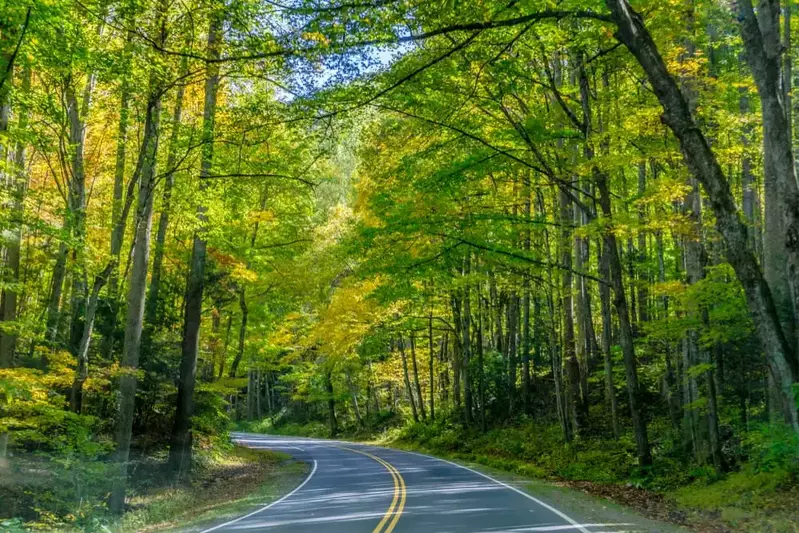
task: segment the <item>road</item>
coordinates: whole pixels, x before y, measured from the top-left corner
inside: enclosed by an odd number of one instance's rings
[[[248,446],[282,451],[310,464],[309,473],[299,487],[279,500],[241,517],[205,530],[201,533],[244,533],[260,531],[287,533],[306,532],[339,533],[392,533],[425,532],[468,533],[479,532],[559,532],[602,533],[630,531],[628,523],[581,523],[551,502],[545,502],[502,482],[457,464],[423,455],[382,448],[328,440],[246,434],[235,434],[235,440]]]

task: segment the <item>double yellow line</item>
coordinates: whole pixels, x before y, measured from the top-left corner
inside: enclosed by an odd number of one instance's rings
[[[391,533],[399,520],[404,509],[406,498],[406,486],[403,478],[398,470],[391,464],[379,457],[364,451],[345,447],[339,447],[342,449],[361,454],[370,458],[379,463],[387,469],[391,475],[394,483],[394,491],[393,498],[389,507],[382,519],[372,533]]]

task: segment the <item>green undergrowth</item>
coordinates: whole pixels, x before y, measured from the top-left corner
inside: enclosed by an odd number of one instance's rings
[[[275,435],[281,435],[318,438],[325,438],[329,437],[329,430],[327,426],[321,422],[297,423],[293,422],[277,425],[273,423],[272,419],[268,418],[256,421],[240,421],[235,424],[235,430],[240,431],[254,433],[263,433]]]
[[[747,438],[729,453],[731,466],[723,473],[708,465],[695,463],[672,441],[653,442],[654,464],[646,469],[638,468],[632,436],[626,436],[618,440],[588,436],[569,444],[563,444],[559,426],[538,424],[528,420],[519,424],[493,428],[484,433],[445,421],[421,423],[369,432],[354,428],[341,432],[337,437],[371,441],[377,444],[428,453],[448,458],[475,463],[522,476],[569,483],[581,490],[616,499],[656,518],[667,519],[692,526],[701,531],[790,532],[799,531],[799,439],[786,428],[765,425],[749,432]],[[326,425],[318,422],[309,424],[290,423],[274,425],[269,420],[239,425],[240,429],[254,432],[315,437],[329,437]]]

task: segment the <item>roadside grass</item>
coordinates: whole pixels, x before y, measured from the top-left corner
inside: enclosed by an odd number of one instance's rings
[[[92,532],[116,532],[120,533],[174,530],[185,531],[198,524],[227,520],[273,501],[299,484],[307,471],[307,465],[293,461],[288,454],[220,443],[198,450],[195,463],[188,481],[178,484],[165,469],[166,456],[162,453],[140,457],[131,475],[129,509],[122,517],[116,517],[109,512],[104,500],[110,489],[108,464],[100,461],[66,465],[35,456],[13,457],[5,467],[9,470],[0,485],[0,506],[8,518],[0,518],[0,531],[12,533],[31,531]],[[27,516],[14,510],[32,508]],[[70,487],[69,480],[80,487]]]
[[[546,480],[629,507],[649,518],[683,525],[702,532],[799,532],[799,439],[779,427],[765,426],[751,432],[747,441],[740,444],[735,463],[729,472],[721,473],[709,466],[692,463],[680,455],[673,444],[668,442],[654,442],[655,462],[651,468],[642,471],[636,464],[635,445],[631,438],[622,437],[619,441],[590,436],[564,446],[557,426],[526,421],[521,424],[494,428],[484,433],[445,421],[429,424],[420,423],[368,432],[358,428],[340,433],[339,437],[369,442],[378,445],[425,453],[466,463],[478,464],[507,473],[529,478],[529,483]],[[240,426],[242,430],[287,435],[328,437],[326,426],[318,422],[307,425],[293,423],[274,426],[268,420]]]
[[[133,510],[125,514],[121,521],[109,529],[119,533],[159,531],[185,531],[198,530],[242,515],[275,500],[299,484],[307,471],[307,465],[291,461],[287,454],[265,450],[257,450],[235,445],[230,453],[217,460],[192,480],[191,484],[183,487],[169,487],[144,493],[131,499]]]

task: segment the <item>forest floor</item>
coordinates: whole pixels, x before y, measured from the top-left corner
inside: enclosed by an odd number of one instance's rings
[[[611,448],[599,442],[586,445],[582,451],[563,453],[562,443],[548,450],[540,443],[547,440],[528,433],[533,429],[523,427],[496,429],[484,435],[459,432],[450,435],[440,429],[426,431],[417,425],[380,432],[354,431],[341,433],[337,437],[388,447],[424,453],[474,466],[504,481],[557,501],[565,508],[594,521],[605,518],[614,522],[627,521],[645,526],[647,531],[669,532],[690,530],[702,533],[799,533],[799,484],[793,472],[778,468],[757,472],[744,463],[736,470],[723,475],[710,474],[686,463],[660,462],[645,479],[624,469],[624,461],[607,452]],[[287,424],[273,428],[268,421],[240,425],[240,430],[314,437],[328,437],[324,424]],[[542,457],[539,461],[530,458],[531,448]],[[530,441],[538,440],[537,446],[523,441],[527,436]]]

